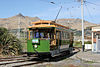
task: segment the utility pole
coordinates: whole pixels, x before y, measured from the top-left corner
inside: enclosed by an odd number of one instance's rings
[[[8,23],[6,23],[6,27],[8,30]]]
[[[20,38],[20,18],[19,16],[18,23],[18,38]]]
[[[84,46],[85,48],[84,41],[84,10],[83,3],[84,5],[84,0],[81,0],[81,11],[82,23],[82,50],[84,53]]]

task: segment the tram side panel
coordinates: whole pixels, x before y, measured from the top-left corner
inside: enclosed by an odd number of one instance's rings
[[[74,36],[70,33],[72,32],[64,32],[66,33],[62,32],[61,35],[61,41],[60,52],[66,51],[70,51],[71,53],[73,46],[73,42],[72,44],[73,40],[72,37]]]

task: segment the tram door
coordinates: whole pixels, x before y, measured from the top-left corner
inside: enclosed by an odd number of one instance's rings
[[[58,31],[56,33],[56,43],[58,47],[58,49],[60,49],[61,43],[61,33],[62,32]]]

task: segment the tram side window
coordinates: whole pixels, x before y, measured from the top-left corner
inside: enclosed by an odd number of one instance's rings
[[[62,39],[64,39],[64,35],[62,31],[61,34]]]
[[[57,31],[56,34],[56,39],[60,38],[57,36],[59,36]]]
[[[66,35],[66,39],[69,39],[70,37],[69,33],[67,31]]]
[[[66,33],[64,31],[64,39],[66,39]]]
[[[54,39],[54,33],[50,33],[50,39]]]
[[[65,34],[65,39],[67,39],[66,36],[66,31]]]

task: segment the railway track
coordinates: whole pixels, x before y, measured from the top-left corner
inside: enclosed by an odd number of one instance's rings
[[[18,64],[11,67],[17,67],[28,66],[37,64],[44,63],[41,61],[38,61],[34,62],[29,62],[21,64],[18,65]]]
[[[19,56],[15,57],[10,57],[0,58],[0,62],[6,61],[10,61],[23,59],[24,61],[24,57],[21,56],[17,57]]]
[[[79,47],[72,47],[76,50],[78,51],[76,52],[80,52],[81,50],[81,48]]]
[[[42,63],[44,62],[35,57],[14,57],[12,58],[0,58],[0,67],[19,67],[32,65]]]
[[[40,59],[36,57],[27,57],[26,55],[25,57],[21,56],[18,57],[18,56],[17,57],[0,58],[0,67],[23,67],[23,66],[31,66],[31,65],[40,64],[40,63],[48,62],[48,61],[55,61],[55,59],[58,60],[62,59],[63,58],[65,57],[62,55],[62,58],[61,58],[61,56],[60,57],[59,56],[50,60]],[[74,47],[75,51],[79,52],[80,51],[80,48],[76,48],[76,47]],[[68,58],[70,55],[68,55]],[[66,59],[66,56],[65,56]],[[67,55],[67,54],[66,55]],[[60,59],[59,59],[60,58]]]

